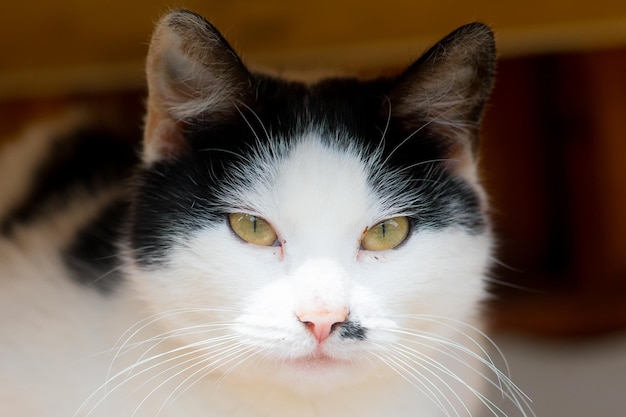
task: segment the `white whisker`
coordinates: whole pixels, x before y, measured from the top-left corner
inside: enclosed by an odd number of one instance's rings
[[[447,409],[441,401],[439,396],[425,383],[427,382],[431,385],[433,384],[418,371],[411,367],[407,367],[392,358],[386,358],[377,353],[373,352],[371,354],[380,360],[407,382],[428,398],[443,412],[449,416]],[[422,378],[416,378],[414,373],[415,373]]]
[[[164,401],[157,414],[158,415],[167,404],[172,401],[175,401],[199,381],[205,378],[216,370],[221,368],[231,362],[255,350],[255,348],[247,347],[242,344],[234,345],[232,350],[237,349],[237,350],[222,358],[218,361],[213,361],[214,357],[205,358],[197,363],[196,365],[200,365],[205,362],[209,362],[209,363],[185,378],[177,387],[172,390],[172,391]],[[222,373],[217,382],[221,381],[228,374],[237,366],[250,357],[248,356],[233,365],[227,370]],[[222,359],[230,358],[228,361],[222,361]],[[186,388],[182,389],[180,388],[187,384]],[[219,362],[218,366],[215,365]],[[189,369],[188,367],[185,371]]]
[[[259,124],[263,130],[264,135],[270,146],[272,145],[271,140],[269,133],[264,124],[259,116],[250,106],[245,103],[241,101],[237,101],[236,103],[233,103],[238,112],[241,116],[254,135],[260,145],[262,143],[258,135],[252,126],[239,107],[242,106],[246,108],[256,119]]]
[[[383,162],[382,165],[386,165],[390,158],[406,143],[425,128],[434,123],[440,121],[444,116],[446,112],[432,118],[427,122],[422,125],[416,129],[400,142],[399,144],[395,146]]]
[[[191,355],[189,349],[199,348],[195,352],[205,351],[213,343],[215,347],[226,343],[235,336],[225,335],[181,346],[164,352],[149,356],[151,352],[164,342],[170,339],[187,336],[210,333],[218,331],[229,330],[233,323],[215,323],[201,324],[165,331],[142,340],[138,340],[139,335],[161,320],[165,320],[177,315],[190,314],[201,312],[238,312],[238,309],[228,308],[189,307],[152,315],[141,320],[131,327],[118,338],[117,347],[107,352],[115,351],[115,355],[110,362],[105,382],[88,397],[83,402],[74,415],[85,408],[89,402],[93,401],[98,394],[102,393],[102,397],[93,406],[87,415],[89,415],[111,394],[129,381],[138,377],[165,363],[169,363]],[[135,362],[112,375],[114,364],[124,356],[137,349],[147,345],[147,347]],[[150,364],[151,361],[156,363],[142,369],[138,372],[133,372],[140,368]],[[121,380],[113,387],[109,387],[112,381]],[[180,354],[172,358],[172,354]],[[161,360],[168,357],[169,359]]]
[[[436,370],[460,383],[465,387],[483,403],[495,415],[499,415],[494,411],[496,410],[501,413],[504,412],[498,407],[482,393],[468,384],[463,379],[453,372],[446,366],[422,353],[403,345],[395,345],[394,348],[399,354],[409,359],[413,358],[418,359],[420,364],[425,364],[431,366]],[[435,372],[431,371],[432,375],[446,386],[451,394],[458,399],[465,409],[466,412],[471,415],[471,413],[458,394]],[[491,382],[487,377],[472,367],[473,370],[484,378]]]
[[[159,362],[147,368],[143,369],[137,374],[129,375],[126,380],[134,378],[140,374],[150,371],[159,366],[172,362],[177,362],[174,366],[151,377],[141,384],[140,387],[164,374],[175,367],[191,362],[205,355],[193,356],[200,352],[207,352],[208,349],[220,348],[224,345],[230,346],[230,341],[236,338],[233,336],[224,336],[222,337],[196,343],[196,346],[188,345],[184,347],[186,350],[192,347],[199,347],[199,349],[192,350]],[[171,350],[162,355],[157,355],[149,358],[149,361],[167,356],[175,351]],[[182,359],[191,356],[191,358],[183,361],[179,361]],[[143,361],[139,364],[144,364]]]
[[[387,105],[387,116],[384,128],[382,132],[381,137],[376,147],[372,153],[374,157],[378,157],[383,154],[385,143],[386,137],[391,123],[392,113],[392,106],[390,98],[385,95],[384,100]]]
[[[511,380],[506,374],[510,373],[505,357],[496,344],[486,334],[476,327],[455,319],[430,315],[409,315],[401,317],[433,322],[450,330],[463,337],[465,341],[470,343],[469,347],[457,340],[434,333],[421,330],[395,328],[385,329],[391,333],[403,336],[393,345],[393,349],[415,358],[434,367],[445,374],[461,383],[487,407],[494,416],[506,416],[503,411],[483,394],[475,388],[468,385],[449,369],[434,361],[419,351],[410,347],[406,343],[435,351],[449,358],[470,369],[483,380],[500,391],[501,395],[513,403],[524,416],[534,415],[527,396]],[[500,370],[487,350],[477,339],[462,328],[467,328],[488,343],[491,349],[494,349],[504,364],[506,373]],[[492,378],[478,368],[473,367],[466,359],[474,360],[494,374]]]
[[[119,347],[115,356],[111,362],[111,366],[123,351],[128,352],[134,349],[134,348],[124,350],[135,337],[150,326],[161,320],[167,319],[180,314],[188,314],[202,312],[207,312],[222,311],[227,312],[238,311],[238,310],[222,308],[217,308],[198,307],[194,308],[187,308],[175,310],[171,310],[163,313],[154,314],[138,322],[121,335],[116,343]],[[169,332],[166,332],[153,337],[155,339],[167,334]],[[212,325],[216,325],[216,323],[212,323]],[[121,342],[124,338],[125,342]],[[111,370],[109,366],[109,374]],[[177,331],[176,329],[171,332]]]
[[[175,365],[156,375],[147,382],[165,373],[192,362],[194,362],[164,379],[150,391],[136,407],[131,417],[135,416],[138,411],[143,405],[152,395],[171,381],[192,369],[201,365],[205,362],[210,362],[212,366],[218,363],[214,360],[217,356],[221,360],[229,357],[240,351],[240,344],[228,346],[216,352],[208,352],[204,354],[193,357],[192,359],[176,363]],[[160,410],[167,404],[168,400],[178,388],[177,386],[170,394],[163,403]],[[193,373],[183,381],[183,383],[198,372],[199,372],[200,370]],[[206,351],[204,349],[200,349],[194,352]],[[219,369],[219,365],[212,370]],[[206,356],[203,360],[202,358]]]
[[[91,414],[111,393],[116,391],[131,380],[139,377],[166,363],[174,362],[199,352],[205,351],[210,344],[206,341],[200,341],[175,348],[146,358],[142,356],[143,359],[137,361],[121,370],[112,376],[108,376],[105,382],[89,396],[81,406],[79,410],[82,409],[101,392],[104,392],[103,396],[95,403],[87,414],[87,416]],[[234,336],[223,336],[220,340],[218,345],[226,343],[230,339],[234,339]],[[132,373],[138,368],[151,362],[160,361],[142,369],[138,372]],[[121,378],[123,379],[110,389],[109,384],[114,381]],[[189,350],[200,346],[201,349],[193,350]],[[179,363],[171,367],[174,368],[180,365]],[[171,357],[173,353],[178,355]],[[167,357],[169,359],[160,360]]]

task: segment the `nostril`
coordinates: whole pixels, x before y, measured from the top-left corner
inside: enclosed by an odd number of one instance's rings
[[[303,321],[302,323],[308,328],[311,330],[314,330],[316,326],[322,326],[325,324],[323,323],[317,323],[309,321]],[[344,321],[340,322],[336,322],[331,324],[330,327],[330,333],[334,332],[336,329],[338,327],[345,323]]]
[[[303,323],[306,327],[313,335],[319,343],[323,342],[339,327],[347,320],[347,313],[343,311],[338,312],[306,313],[297,314],[298,320]]]
[[[338,327],[344,323],[346,322],[344,321],[340,322],[337,322],[332,324],[331,327],[331,333],[335,331],[337,327]]]

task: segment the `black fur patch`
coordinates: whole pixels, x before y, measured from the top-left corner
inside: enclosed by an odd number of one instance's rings
[[[124,279],[120,270],[121,262],[119,257],[117,243],[122,235],[129,203],[122,201],[117,201],[104,208],[94,221],[79,231],[72,243],[63,253],[63,258],[71,270],[73,276],[77,282],[94,288],[104,294],[110,294],[119,284]]]
[[[361,326],[358,322],[350,321],[341,324],[340,331],[340,336],[345,339],[366,340],[366,329]]]
[[[30,192],[0,223],[0,232],[8,236],[15,225],[28,223],[42,216],[63,208],[68,200],[72,198],[71,192],[78,188],[87,191],[92,191],[104,186],[118,182],[120,179],[128,177],[138,160],[135,145],[140,135],[138,130],[136,139],[119,135],[107,129],[98,127],[85,127],[73,132],[70,137],[59,138],[53,144],[50,154],[34,175]]]

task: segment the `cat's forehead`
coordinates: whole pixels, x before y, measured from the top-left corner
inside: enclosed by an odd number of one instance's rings
[[[218,146],[231,152],[236,162],[226,164],[224,194],[230,194],[233,209],[240,207],[266,217],[282,216],[286,218],[304,217],[313,218],[370,217],[376,217],[376,198],[372,191],[372,181],[377,175],[373,172],[380,169],[380,159],[389,139],[384,137],[386,117],[380,117],[380,111],[384,98],[378,84],[350,79],[325,80],[311,85],[262,77],[258,82],[258,94],[255,103],[242,104],[234,122],[228,124],[223,134],[215,135],[212,129],[198,137],[199,142],[207,142],[223,136]]]
[[[364,150],[357,146],[338,145],[349,142],[349,138],[328,137],[329,133],[312,129],[279,144],[267,142],[255,150],[253,159],[249,158],[235,169],[236,176],[248,176],[247,180],[236,179],[230,183],[246,185],[225,191],[235,193],[231,196],[240,201],[237,203],[272,221],[289,223],[292,227],[298,224],[314,224],[321,225],[359,223],[376,216],[379,209],[376,198],[372,191],[370,181],[372,175],[370,166]],[[350,135],[346,132],[337,132],[333,135]]]

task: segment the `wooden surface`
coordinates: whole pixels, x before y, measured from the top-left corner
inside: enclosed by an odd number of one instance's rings
[[[504,56],[599,48],[626,44],[626,4],[623,0],[567,1],[527,0],[523,2],[444,0],[433,2],[406,0],[367,1],[363,0],[334,1],[328,0],[305,1],[253,0],[220,1],[212,0],[134,0],[40,0],[33,2],[5,1],[0,14],[0,99],[68,92],[98,91],[136,87],[143,83],[143,60],[154,21],[165,11],[174,6],[182,6],[196,10],[214,22],[249,62],[274,68],[290,68],[331,67],[341,69],[377,69],[406,64],[429,45],[459,25],[477,20],[491,24],[497,32],[500,52]]]

